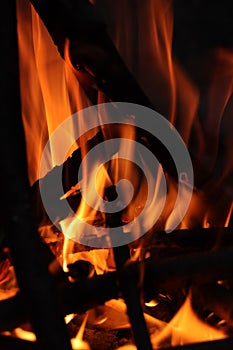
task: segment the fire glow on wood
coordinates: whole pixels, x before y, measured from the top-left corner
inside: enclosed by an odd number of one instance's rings
[[[202,36],[197,29],[196,18],[199,17],[200,31],[208,28],[208,18],[203,15],[208,7],[211,20],[218,12],[211,3],[207,6],[198,1],[194,4],[186,5],[183,0],[109,1],[67,1],[9,0],[9,4],[5,4],[1,24],[4,53],[1,66],[6,68],[3,76],[1,112],[3,116],[2,161],[6,165],[2,172],[3,195],[6,205],[4,209],[0,234],[0,347],[7,349],[90,349],[94,350],[135,349],[232,349],[233,300],[232,283],[233,248],[232,227],[233,192],[232,185],[233,163],[231,153],[233,52],[227,35],[221,40],[222,28],[210,38],[204,31]],[[76,113],[80,115],[85,108],[106,103],[116,106],[119,101],[141,105],[161,113],[178,131],[190,154],[194,172],[194,187],[190,204],[184,218],[179,207],[174,210],[179,185],[174,161],[165,146],[145,129],[126,124],[108,125],[110,117],[102,108],[99,118],[101,126],[91,129],[86,120],[78,119],[63,136],[59,151],[51,141],[42,173],[40,163],[45,145],[62,122]],[[125,139],[140,143],[152,152],[161,164],[155,178],[152,200],[145,224],[153,223],[145,235],[140,235],[128,244],[111,247],[111,234],[103,237],[102,230],[122,226],[122,230],[142,212],[151,190],[141,169],[132,162],[119,157],[123,151],[132,159],[136,159],[133,143],[123,143]],[[127,208],[104,215],[97,200],[95,210],[81,197],[89,181],[100,197],[111,203],[117,198],[116,184],[122,179],[127,179],[133,187],[134,196]],[[107,146],[96,161],[85,158],[94,147],[112,138],[121,139],[120,145],[108,162],[95,171],[105,152],[110,152]],[[47,190],[54,206],[48,216],[40,191],[40,184]],[[79,239],[84,233],[80,220],[95,227],[95,234],[90,234],[84,243]],[[90,130],[72,143],[63,160],[64,144],[73,140],[77,130]],[[63,193],[56,193],[56,173],[62,169]],[[67,201],[80,221],[72,221],[70,212],[62,210],[62,201]],[[163,171],[167,186],[165,198],[159,197]],[[226,27],[229,3],[225,1],[218,16],[225,16]],[[177,220],[177,215],[183,218],[169,235],[164,230]],[[182,201],[187,201],[190,190],[186,183]],[[165,206],[154,224],[154,219],[162,201]],[[78,169],[83,159],[82,180],[78,180]],[[123,198],[127,203],[130,194],[122,189]],[[201,18],[198,11],[203,11]]]

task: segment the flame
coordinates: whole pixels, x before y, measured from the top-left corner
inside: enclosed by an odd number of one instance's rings
[[[104,3],[106,13],[114,11],[114,17],[110,33],[121,55],[156,108],[176,127],[191,152],[195,146],[194,165],[197,170],[195,175],[198,180],[207,175],[207,171],[213,171],[213,180],[204,183],[193,196],[189,210],[179,228],[189,228],[207,220],[212,226],[217,220],[217,227],[220,223],[224,226],[229,214],[224,210],[221,220],[212,204],[208,202],[208,198],[216,197],[216,188],[220,188],[223,182],[225,186],[221,208],[229,208],[229,197],[225,192],[230,191],[229,174],[233,166],[229,154],[218,160],[218,149],[219,139],[224,140],[225,149],[229,152],[230,134],[227,127],[230,117],[229,108],[231,93],[231,72],[233,68],[232,50],[217,49],[207,57],[211,58],[213,75],[208,77],[210,85],[207,98],[209,105],[200,125],[199,106],[202,99],[201,88],[184,72],[174,56],[172,50],[173,28],[173,12],[172,1],[151,0],[140,4],[140,15],[130,22],[128,14],[131,10],[132,2],[124,1],[124,12],[116,2],[111,9]],[[22,110],[27,146],[29,176],[31,184],[38,179],[39,163],[44,145],[58,125],[76,111],[80,111],[91,104],[78,82],[75,70],[69,59],[69,40],[65,44],[64,61],[60,56],[49,34],[32,6],[25,0],[20,0],[17,4],[20,61]],[[127,207],[122,217],[123,222],[128,223],[142,210],[146,195],[146,184],[139,182],[139,175],[135,176],[137,171],[133,165],[123,163],[115,153],[111,162],[100,167],[97,176],[95,169],[100,163],[83,162],[83,181],[77,185],[80,190],[87,188],[92,195],[91,199],[95,206],[91,208],[83,199],[76,214],[77,219],[68,225],[64,223],[63,228],[69,237],[77,237],[82,234],[82,221],[93,222],[97,219],[103,224],[106,220],[100,209],[100,197],[104,197],[104,189],[123,179],[129,179],[137,189],[137,193],[132,204]],[[170,178],[165,208],[160,221],[160,229],[169,229],[180,215],[180,207],[174,207],[178,187]],[[127,139],[136,140],[135,128],[119,126],[114,128],[105,127],[100,128],[104,139],[119,136],[122,140]],[[43,170],[45,174],[62,161],[58,150],[51,145],[46,166]],[[68,152],[67,158],[75,148],[80,147],[83,160],[88,152],[87,145],[90,134],[81,137]],[[147,220],[154,216],[153,211],[160,207],[158,193],[161,179],[158,171],[154,199]],[[85,130],[85,122],[80,118],[75,128]],[[183,184],[183,201],[185,202],[189,189]],[[64,145],[66,138],[72,138],[74,134],[72,127],[68,134],[64,134]],[[108,114],[98,116],[103,124],[108,121]],[[127,154],[135,156],[133,146],[127,148]],[[218,162],[224,162],[224,171],[219,172]],[[125,202],[131,196],[124,190]],[[218,98],[219,85],[222,86],[222,95]],[[123,140],[119,152],[127,147]],[[209,128],[210,123],[217,124],[218,128]],[[191,133],[195,134],[195,145],[190,137]],[[101,235],[101,229],[96,229],[96,235]],[[132,40],[136,34],[137,41]],[[125,32],[127,35],[127,46],[126,44]],[[208,143],[208,135],[212,142]],[[202,159],[198,158],[201,153]]]
[[[138,0],[131,2],[127,0],[110,3],[107,1],[99,1],[99,7],[103,14],[111,36],[122,57],[133,74],[158,112],[165,116],[172,124],[176,126],[185,142],[189,139],[191,127],[196,114],[199,98],[199,94],[197,88],[183,71],[175,59],[172,52],[173,26],[173,4],[172,0],[149,0],[142,3]],[[132,12],[135,16],[129,16]]]
[[[123,59],[156,109],[176,127],[192,155],[197,185],[188,211],[179,228],[190,228],[194,226],[229,226],[233,210],[231,177],[233,166],[233,161],[231,156],[232,126],[231,128],[233,54],[232,50],[220,48],[208,51],[203,61],[197,56],[193,61],[193,71],[200,69],[206,81],[207,91],[184,70],[172,53],[173,26],[173,9],[171,0],[163,0],[133,1],[124,0],[111,3],[103,1],[107,20],[111,20],[110,33]],[[21,99],[23,120],[26,139],[29,179],[32,185],[38,179],[40,159],[45,145],[50,135],[68,116],[92,104],[79,84],[69,57],[69,41],[65,47],[65,60],[61,59],[51,38],[38,15],[27,0],[18,0],[17,5]],[[74,188],[78,190],[90,189],[92,208],[82,199],[77,211],[75,220],[68,217],[59,223],[66,236],[64,239],[62,261],[64,271],[68,271],[68,265],[78,260],[89,261],[94,267],[95,273],[100,274],[115,268],[110,249],[96,249],[89,251],[76,251],[78,237],[83,234],[82,222],[97,222],[95,233],[97,237],[101,237],[101,228],[106,226],[106,216],[101,211],[101,200],[105,195],[105,189],[117,184],[121,179],[128,179],[137,190],[132,202],[122,214],[122,222],[127,223],[134,219],[142,209],[148,192],[146,181],[140,178],[139,170],[134,165],[119,158],[119,153],[124,152],[132,158],[141,156],[136,154],[133,145],[129,147],[124,140],[136,140],[136,130],[133,125],[126,127],[119,125],[111,128],[107,126],[100,128],[104,140],[118,137],[122,139],[119,149],[107,164],[99,166],[99,159],[94,162],[83,161],[83,179]],[[207,325],[197,318],[191,307],[190,296],[170,323],[158,334],[152,336],[153,346],[159,346],[168,337],[173,345],[225,338],[223,333]],[[174,208],[177,192],[177,185],[167,174],[168,184],[165,207],[158,222],[160,229],[168,229],[180,214],[180,206]],[[155,216],[164,198],[159,197],[163,169],[159,166],[152,201],[147,217],[148,223]],[[43,170],[45,175],[55,166],[64,161],[56,148],[51,144],[46,166]],[[93,130],[82,137],[68,150],[67,157],[80,146],[82,159],[88,154],[87,140],[98,131]],[[89,345],[83,342],[83,333],[87,318],[73,343],[75,350],[83,346],[89,349]],[[184,202],[190,190],[184,180],[182,189]],[[85,122],[81,119],[72,127],[85,130]],[[109,120],[106,112],[96,117],[104,124]],[[73,128],[64,136],[64,143],[75,135]],[[139,259],[140,249],[139,246],[131,260]],[[122,191],[124,201],[129,202],[129,193]],[[140,7],[135,17],[129,15]],[[97,101],[104,101],[101,92]],[[70,195],[66,193],[61,199]],[[128,348],[135,348],[129,344]]]
[[[29,341],[34,342],[36,341],[36,337],[34,333],[30,331],[25,330],[22,328],[19,327],[14,329],[13,334],[14,336],[19,338],[25,340]]]
[[[200,320],[194,312],[192,307],[191,298],[190,293],[182,306],[173,318],[163,330],[158,335],[152,336],[152,343],[155,348],[159,347],[162,344],[169,338],[172,346],[182,345],[192,343],[222,339],[227,337],[225,333],[211,326]]]
[[[107,1],[96,2],[103,14],[108,26],[110,34],[125,62],[157,110],[169,120],[178,130],[192,155],[195,179],[199,192],[193,199],[190,211],[191,220],[187,215],[180,228],[184,228],[203,223],[205,217],[211,226],[223,227],[227,217],[229,205],[232,201],[232,173],[231,140],[232,120],[231,116],[232,104],[232,83],[233,53],[232,49],[219,48],[202,50],[193,54],[188,62],[190,69],[185,71],[176,58],[172,50],[173,34],[173,0],[149,0],[144,2],[136,1],[119,1],[111,4]],[[198,76],[203,78],[198,82]],[[134,16],[128,15],[134,12]]]
[[[75,337],[71,339],[72,349],[75,350],[89,350],[91,349],[88,343],[85,341],[83,339],[84,332],[85,328],[89,313],[87,312],[84,318],[80,328],[78,332],[77,333],[76,337]]]
[[[159,349],[170,344],[171,347],[176,346],[215,340],[222,339],[226,338],[227,336],[224,332],[213,327],[209,325],[203,321],[199,319],[192,309],[191,301],[191,297],[189,293],[183,305],[169,323],[166,325],[159,324],[157,320],[160,331],[157,330],[154,334],[151,334],[151,340],[153,349]],[[122,347],[118,348],[118,350],[124,350],[122,349],[130,350],[134,350],[137,348],[133,345],[129,344]]]
[[[17,17],[19,49],[20,79],[21,98],[22,114],[26,139],[29,176],[30,183],[33,184],[38,178],[41,155],[49,136],[55,130],[57,126],[74,112],[90,105],[89,100],[83,92],[78,82],[70,68],[60,56],[48,32],[40,18],[28,1],[24,0],[17,1]],[[51,146],[51,156],[48,160],[47,169],[44,169],[45,175],[55,165],[60,164],[59,152],[54,153],[53,146]],[[64,138],[70,136],[64,134]]]
[[[93,265],[94,269],[97,274],[102,274],[108,271],[109,271],[108,265],[109,251],[106,249],[94,249],[89,251],[85,251],[75,252],[74,247],[74,241],[66,238],[65,239],[63,247],[63,255],[62,259],[63,263],[63,269],[65,272],[69,272],[68,265],[80,260],[89,262]]]
[[[230,208],[228,214],[226,218],[225,225],[223,226],[228,227],[232,216],[233,208],[233,201],[230,206]]]
[[[0,262],[0,300],[4,300],[14,296],[15,295],[19,292],[19,288],[17,280],[15,273],[14,266],[13,267],[10,261],[10,257],[9,253],[7,249],[5,249],[6,251],[6,256]],[[2,252],[3,253],[4,252],[4,248]]]

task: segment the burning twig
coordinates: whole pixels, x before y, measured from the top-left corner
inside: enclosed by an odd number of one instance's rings
[[[141,305],[140,289],[139,276],[135,280],[134,276],[125,274],[124,269],[125,265],[129,262],[130,258],[130,250],[128,245],[121,246],[113,246],[114,257],[116,265],[119,282],[123,297],[127,306],[127,313],[130,321],[135,342],[138,350],[152,350],[152,346],[150,340],[146,323],[144,317],[143,311]],[[108,224],[110,228],[115,227],[122,224],[122,213],[116,211],[116,213],[108,217]],[[113,200],[115,196],[115,187],[112,191],[108,192],[107,199],[109,200]],[[116,237],[112,237],[111,232],[110,234],[112,242],[116,241]],[[119,229],[119,234],[123,235],[122,228],[121,226]]]
[[[119,273],[120,289],[121,287],[122,294],[127,306],[127,313],[129,317],[132,328],[134,338],[138,350],[152,350],[152,346],[150,341],[150,337],[148,331],[141,304],[140,288],[139,279],[138,275],[138,279],[134,279],[134,276],[126,274],[124,270],[120,270]]]

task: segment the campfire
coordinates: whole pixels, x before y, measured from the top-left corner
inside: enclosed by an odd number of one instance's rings
[[[2,49],[1,62],[2,166],[3,207],[0,241],[0,349],[130,350],[175,349],[231,349],[233,344],[233,236],[233,195],[232,182],[233,165],[231,153],[233,51],[231,37],[230,0],[215,5],[210,2],[174,0],[118,1],[95,0],[71,1],[9,0],[3,3],[1,19]]]

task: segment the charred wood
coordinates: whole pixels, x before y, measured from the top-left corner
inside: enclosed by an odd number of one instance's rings
[[[233,248],[228,249],[224,249],[214,252],[203,252],[180,256],[173,258],[165,259],[161,261],[157,261],[154,259],[148,259],[144,262],[140,263],[135,263],[125,267],[123,271],[125,275],[124,278],[137,278],[139,269],[145,264],[144,291],[145,296],[150,300],[160,292],[184,287],[193,283],[213,282],[222,279],[232,279],[233,255]],[[80,303],[79,298],[74,296],[78,296],[85,283],[88,293],[88,298],[86,293],[81,299],[84,298],[82,305],[83,309],[78,311],[84,311],[89,307],[95,306],[95,298],[104,301],[109,297],[114,298],[122,296],[117,283],[117,276],[115,272],[111,272],[82,282],[82,284],[73,284],[68,286],[64,286],[61,291],[64,304],[69,312],[74,312],[75,309],[80,308]],[[94,297],[91,291],[92,287],[94,291],[98,290],[98,294]],[[100,291],[97,286],[102,283],[101,280],[104,280]]]
[[[72,189],[78,184],[78,169],[82,160],[81,153],[81,149],[80,147],[74,151],[71,156],[67,158],[63,164],[56,166],[41,179],[37,180],[32,186],[31,189],[33,200],[36,206],[36,214],[38,226],[51,225],[52,222],[61,220],[68,216],[67,207],[63,205],[63,200],[60,200],[68,191],[72,192],[68,199],[63,199],[68,200],[71,207],[75,212],[80,202],[80,194],[78,190]],[[87,148],[90,149],[104,140],[101,132],[99,132],[87,142]],[[50,216],[49,218],[43,204],[41,196],[41,191],[46,192],[51,203],[50,212]],[[58,181],[62,181],[64,191],[61,193],[58,192]],[[62,179],[57,174],[61,172],[62,168]]]
[[[127,68],[107,33],[105,23],[95,7],[88,1],[59,1],[49,0],[45,2],[38,0],[31,0],[32,4],[47,28],[62,57],[64,57],[64,48],[66,39],[69,39],[69,51],[71,62],[76,71],[77,77],[93,104],[97,103],[96,89],[101,90],[110,101],[120,101],[136,103],[152,108],[152,105]]]
[[[69,210],[65,204],[64,206],[64,201],[68,201],[70,208],[75,212],[80,204],[81,196],[80,191],[76,187],[79,180],[78,177],[78,170],[82,160],[82,151],[80,147],[74,151],[72,155],[65,160],[63,164],[56,166],[42,178],[37,180],[32,186],[31,189],[34,202],[36,206],[36,210],[38,225],[39,226],[51,225],[54,221],[58,222],[69,215]],[[139,128],[136,133],[136,140],[151,150],[164,167],[164,171],[169,173],[177,183],[177,177],[176,168],[173,160],[169,153],[159,140]],[[86,148],[88,151],[105,140],[101,131],[98,131],[95,136],[88,140],[86,144]],[[50,216],[49,218],[45,209],[41,196],[41,191],[46,193],[47,203],[51,203],[49,210]],[[64,191],[60,192],[58,190],[61,180],[62,182]],[[139,178],[144,175],[139,171]],[[62,180],[59,175],[62,171]],[[140,179],[138,179],[138,183],[140,183]],[[134,191],[138,191],[137,187]]]
[[[150,231],[137,241],[134,242],[133,246],[142,246],[145,250],[154,251],[154,253],[158,252],[160,247],[162,252],[162,250],[170,247],[172,252],[172,248],[174,248],[174,253],[176,248],[182,250],[183,248],[183,253],[187,252],[187,253],[201,250],[206,251],[212,249],[216,249],[220,247],[227,247],[232,246],[233,242],[233,230],[230,226],[229,228],[225,227],[215,227],[213,228],[203,228],[185,229],[175,230],[168,234],[164,231],[158,230],[156,228],[152,228]]]
[[[124,245],[118,246],[113,245],[113,252],[117,271],[117,275],[121,292],[126,304],[127,308],[127,313],[131,324],[133,336],[135,341],[136,346],[138,350],[152,350],[152,346],[150,341],[150,337],[148,331],[143,312],[140,285],[140,272],[138,278],[135,279],[133,275],[127,276],[123,272],[126,265],[130,259],[130,249],[128,245]],[[122,226],[118,228],[120,236],[123,234],[121,215],[123,213],[115,211],[116,213],[108,217],[107,223],[109,227],[113,227]],[[112,191],[108,191],[107,200],[110,201],[114,199],[116,195],[116,190],[113,186]],[[111,242],[116,242],[116,238],[110,233]]]
[[[138,280],[139,269],[145,264],[144,289],[145,300],[150,300],[157,296],[157,294],[162,292],[166,293],[175,288],[183,288],[195,284],[215,283],[219,280],[232,280],[233,274],[233,248],[226,248],[217,251],[201,252],[161,260],[149,259],[142,263],[134,263],[123,268],[124,278]],[[78,282],[72,283],[67,282],[67,276],[64,274],[64,283],[59,283],[59,293],[64,315],[71,313],[82,313],[111,299],[122,298],[122,292],[119,288],[118,277],[116,272],[112,272],[96,276],[89,279]],[[11,327],[14,322],[16,327],[20,320],[23,324],[26,320],[25,310],[20,303],[24,303],[20,296],[15,297],[0,303],[0,322],[2,331],[8,329],[8,322],[11,322]],[[7,309],[12,311],[12,320],[9,319],[9,314],[6,318]],[[10,302],[7,307],[6,302]]]

